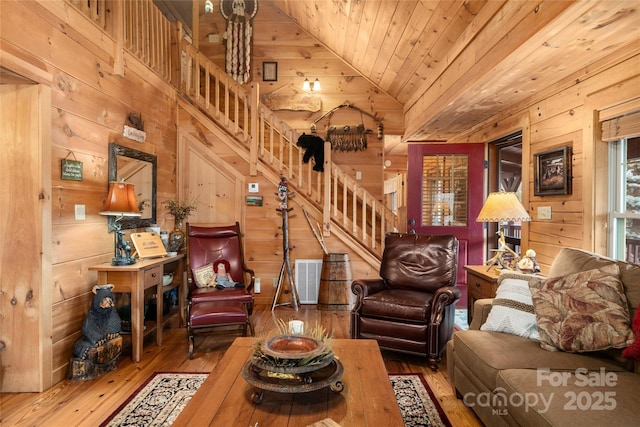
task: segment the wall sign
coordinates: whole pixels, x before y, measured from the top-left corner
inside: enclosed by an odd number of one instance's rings
[[[70,160],[66,158],[61,160],[61,180],[82,181],[83,179],[83,163],[79,161],[75,160]],[[73,154],[71,151],[69,155]]]
[[[131,126],[124,125],[123,134],[123,136],[133,140],[141,143],[145,142],[146,138],[146,132],[130,127]]]

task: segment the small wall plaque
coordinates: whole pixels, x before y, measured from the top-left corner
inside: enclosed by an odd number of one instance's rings
[[[77,160],[61,159],[61,180],[82,181],[83,179],[83,163]]]
[[[141,143],[145,142],[146,138],[146,132],[142,131],[126,125],[124,125],[123,132],[123,136],[133,140]]]
[[[246,205],[249,206],[263,206],[263,196],[255,195],[247,195],[246,198]]]

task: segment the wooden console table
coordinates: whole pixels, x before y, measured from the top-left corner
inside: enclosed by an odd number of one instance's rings
[[[329,417],[343,427],[361,427],[374,426],[403,427],[404,423],[377,342],[372,340],[333,339],[333,351],[345,369],[341,379],[345,389],[338,394],[327,388],[305,393],[284,393],[265,391],[263,400],[257,405],[252,402],[252,394],[256,389],[245,380],[241,373],[244,364],[250,358],[255,347],[256,338],[242,337],[236,339],[176,420],[174,426],[307,426]]]
[[[473,316],[473,309],[475,301],[479,299],[490,298],[494,298],[496,294],[498,277],[501,271],[493,266],[489,268],[485,265],[468,265],[463,268],[467,271],[467,315],[469,325]]]
[[[179,313],[172,313],[180,316],[181,325],[184,325],[184,304],[186,297],[186,282],[184,262],[184,253],[173,256],[143,260],[139,260],[134,264],[126,266],[112,266],[109,262],[90,267],[89,270],[98,272],[98,285],[110,284],[114,285],[113,292],[118,293],[129,293],[131,297],[131,323],[132,345],[132,360],[138,363],[141,359],[144,335],[156,331],[156,342],[159,347],[162,343],[162,334],[164,323],[168,319],[163,316],[163,294],[175,288],[179,289],[178,303]],[[144,318],[145,291],[153,292],[157,295],[156,323],[149,322],[145,331]],[[173,280],[171,284],[163,287],[163,274],[173,273]]]

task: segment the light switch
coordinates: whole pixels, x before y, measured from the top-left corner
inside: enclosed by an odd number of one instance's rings
[[[75,205],[75,220],[84,220],[86,219],[85,210],[85,205]]]
[[[361,180],[362,178],[362,172],[360,171],[356,171],[356,180]]]
[[[537,208],[537,212],[538,220],[551,220],[552,218],[552,213],[551,206],[542,206]]]

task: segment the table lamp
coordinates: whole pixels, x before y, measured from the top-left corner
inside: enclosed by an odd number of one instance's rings
[[[519,260],[519,255],[506,245],[504,234],[501,223],[505,221],[531,221],[531,218],[515,193],[502,191],[489,194],[478,216],[476,221],[481,222],[499,222],[498,226],[499,230],[498,249],[494,250],[496,252],[494,256],[486,262],[489,268],[495,264],[507,268],[511,268],[508,261],[505,257],[507,253],[513,256],[515,261]]]
[[[130,265],[136,263],[135,259],[131,255],[131,245],[123,240],[124,232],[121,231],[121,224],[118,222],[125,217],[130,217],[141,216],[135,196],[134,185],[122,182],[109,182],[109,191],[102,210],[99,214],[102,215],[116,217],[113,223],[114,239],[114,257],[111,264],[116,266]]]

